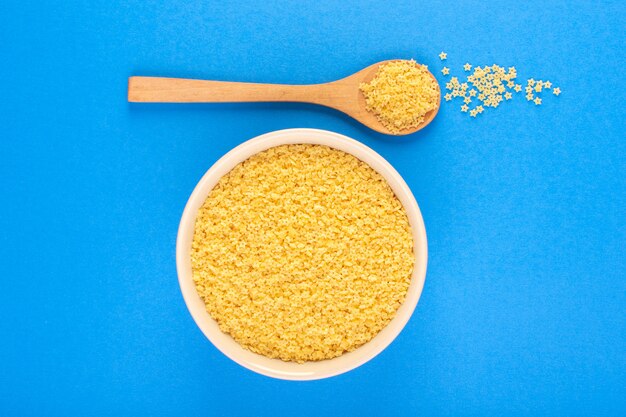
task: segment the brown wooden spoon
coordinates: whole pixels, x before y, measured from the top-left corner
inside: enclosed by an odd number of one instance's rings
[[[390,61],[381,61],[347,77],[333,82],[309,85],[292,85],[213,81],[189,79],[134,76],[129,78],[128,102],[167,102],[186,103],[249,102],[300,102],[317,104],[336,109],[350,116],[365,125],[378,132],[391,135],[404,135],[416,132],[430,123],[437,114],[440,105],[426,114],[422,123],[416,127],[393,134],[378,120],[374,114],[366,109],[365,97],[359,89],[359,84],[371,81],[380,65]]]

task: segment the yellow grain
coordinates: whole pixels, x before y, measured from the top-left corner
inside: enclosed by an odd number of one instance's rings
[[[282,145],[257,154],[238,165],[218,182],[198,212],[192,246],[192,271],[197,290],[208,311],[221,328],[245,348],[268,357],[300,362],[328,359],[353,350],[370,340],[391,321],[406,295],[414,263],[412,235],[405,210],[385,180],[369,166],[351,155],[328,147],[316,145]]]
[[[368,83],[361,83],[360,88],[365,97],[367,110],[373,112],[382,124],[393,133],[399,133],[404,130],[416,127],[424,121],[424,116],[429,112],[437,108],[439,100],[439,88],[437,83],[425,67],[412,60],[399,60],[382,64],[378,69],[373,79]]]

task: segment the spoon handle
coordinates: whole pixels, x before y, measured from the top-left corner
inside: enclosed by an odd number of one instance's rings
[[[129,78],[128,91],[128,102],[174,102],[183,103],[204,102],[208,103],[213,102],[305,102],[323,104],[328,95],[328,90],[324,84],[312,85],[290,85],[213,81],[189,79],[133,76]]]

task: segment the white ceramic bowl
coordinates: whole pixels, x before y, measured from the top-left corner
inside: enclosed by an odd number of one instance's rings
[[[372,359],[390,344],[405,326],[416,306],[424,284],[427,261],[427,243],[424,223],[418,206],[409,188],[397,171],[377,153],[360,142],[334,132],[312,129],[288,129],[268,133],[249,140],[230,151],[214,164],[205,174],[195,188],[188,201],[183,213],[177,237],[176,258],[179,281],[184,300],[193,318],[206,337],[225,355],[239,364],[255,372],[276,378],[290,380],[311,380],[329,377],[349,371]],[[217,322],[205,311],[205,305],[197,293],[192,276],[190,253],[197,212],[218,180],[241,162],[262,151],[279,145],[304,143],[326,145],[353,155],[368,164],[385,178],[406,210],[412,230],[414,242],[415,266],[406,298],[392,321],[370,341],[353,351],[332,359],[301,364],[268,358],[244,349],[230,336],[220,331]]]

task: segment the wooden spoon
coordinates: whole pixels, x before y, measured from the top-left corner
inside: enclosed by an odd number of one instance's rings
[[[404,135],[416,132],[430,123],[438,113],[440,97],[436,108],[426,114],[422,123],[416,127],[396,133],[390,132],[376,117],[372,112],[366,110],[365,97],[359,89],[359,84],[371,81],[380,65],[391,61],[381,61],[345,78],[333,82],[309,85],[293,85],[211,81],[188,79],[133,76],[129,78],[128,95],[128,102],[175,102],[179,103],[206,102],[295,102],[313,103],[336,109],[352,117],[372,129],[381,133],[393,135]]]

